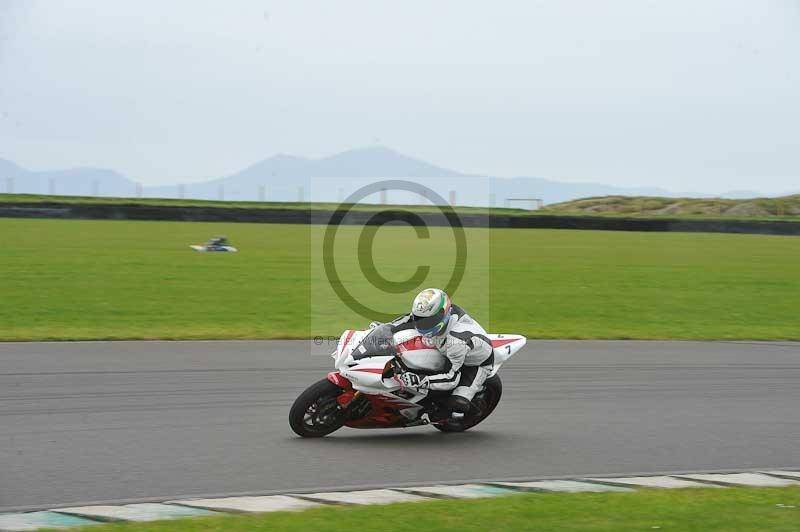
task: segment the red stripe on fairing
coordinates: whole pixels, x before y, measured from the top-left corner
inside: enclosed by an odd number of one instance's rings
[[[513,342],[517,340],[518,339],[495,339],[497,340],[492,340],[492,347],[495,348],[501,347],[505,345]]]
[[[328,373],[327,378],[330,382],[344,390],[352,390],[352,384],[349,379],[340,374],[338,371]]]
[[[357,371],[373,373],[377,373],[382,374],[384,370],[382,369],[384,368],[354,368],[353,371]]]
[[[343,346],[343,348],[348,345],[350,340],[354,334],[355,330],[348,330],[348,333],[345,339]]]

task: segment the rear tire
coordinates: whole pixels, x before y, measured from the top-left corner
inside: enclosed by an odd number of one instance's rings
[[[479,424],[491,414],[496,407],[500,400],[502,395],[502,382],[498,374],[485,381],[484,385],[485,389],[474,397],[474,399],[482,399],[487,404],[486,408],[477,416],[466,415],[462,421],[448,420],[439,424],[434,424],[435,428],[443,432],[463,432]]]
[[[343,391],[325,378],[310,386],[294,402],[289,413],[289,424],[293,431],[301,437],[323,437],[341,428],[345,421],[344,412],[338,403],[337,398]]]

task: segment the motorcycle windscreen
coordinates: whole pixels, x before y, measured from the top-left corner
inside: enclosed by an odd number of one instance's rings
[[[357,361],[368,357],[385,356],[394,356],[396,352],[396,348],[391,327],[389,324],[382,324],[371,330],[354,350],[352,354],[353,359]]]

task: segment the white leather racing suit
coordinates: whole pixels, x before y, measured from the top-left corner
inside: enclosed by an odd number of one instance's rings
[[[457,305],[452,305],[452,314],[448,322],[445,334],[426,339],[446,357],[445,372],[424,376],[428,389],[445,391],[453,390],[453,394],[470,401],[482,387],[492,370],[494,360],[491,342],[482,326],[475,321]],[[394,332],[415,328],[410,314],[406,314],[390,323]]]

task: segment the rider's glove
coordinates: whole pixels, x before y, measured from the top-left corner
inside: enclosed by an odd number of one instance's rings
[[[412,372],[404,372],[397,376],[400,383],[403,387],[408,387],[421,389],[422,388],[427,388],[427,378],[419,377],[421,376],[417,374]]]
[[[374,329],[379,326],[383,324],[382,323],[377,321],[371,321],[369,325],[369,329]]]

